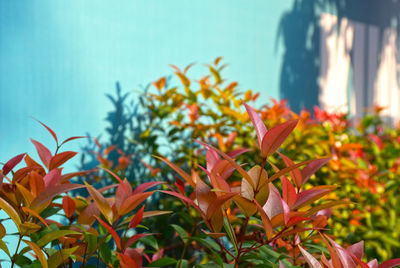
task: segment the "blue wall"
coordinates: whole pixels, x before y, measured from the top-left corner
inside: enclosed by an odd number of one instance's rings
[[[202,63],[208,63],[218,56],[224,56],[226,62],[232,64],[225,70],[225,76],[239,81],[244,89],[250,88],[262,92],[261,98],[278,97],[280,68],[282,60],[276,36],[282,14],[291,8],[293,0],[277,1],[254,0],[250,2],[236,1],[186,1],[182,0],[120,1],[24,1],[2,0],[0,6],[0,88],[1,95],[0,114],[0,162],[18,153],[33,150],[29,137],[37,139],[50,146],[55,146],[43,128],[28,116],[33,116],[49,125],[63,138],[75,135],[83,135],[88,131],[96,136],[104,127],[104,118],[110,106],[103,94],[114,91],[115,81],[120,80],[123,90],[133,90],[171,72],[168,63],[184,66],[193,61],[200,63],[191,74],[202,73]]]
[[[117,79],[126,91],[135,89],[171,72],[168,63],[184,66],[193,61],[200,63],[191,74],[199,74],[203,71],[202,63],[208,63],[218,56],[225,56],[225,61],[231,64],[225,71],[225,77],[238,80],[244,89],[250,88],[262,92],[261,98],[278,97],[282,52],[276,44],[277,30],[282,14],[291,8],[293,0],[277,1],[254,0],[250,2],[229,0],[221,1],[208,0],[202,1],[169,0],[133,1],[99,1],[83,0],[57,1],[53,0],[29,1],[1,0],[0,8],[0,163],[19,153],[28,152],[38,159],[29,138],[37,139],[54,149],[54,143],[44,128],[30,118],[30,115],[44,122],[54,129],[62,139],[70,136],[101,133],[105,126],[104,118],[111,107],[104,95],[114,91]],[[13,231],[13,225],[7,221],[7,231]],[[79,149],[79,143],[74,144],[67,149]],[[10,251],[14,252],[14,244],[10,238]],[[1,251],[0,259],[7,259]]]

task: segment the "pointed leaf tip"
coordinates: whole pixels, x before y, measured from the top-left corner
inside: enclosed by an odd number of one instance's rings
[[[260,148],[262,147],[262,141],[264,137],[267,132],[267,129],[265,125],[259,116],[253,109],[253,108],[243,102],[244,105],[249,116],[256,131],[259,144]]]

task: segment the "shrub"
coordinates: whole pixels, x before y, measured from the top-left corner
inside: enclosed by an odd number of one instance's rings
[[[173,265],[184,267],[201,262],[197,267],[208,267],[213,264],[223,267],[299,267],[307,263],[312,267],[393,267],[400,264],[400,259],[387,260],[379,266],[377,261],[363,262],[363,242],[343,248],[324,232],[328,216],[325,210],[346,201],[337,201],[326,198],[336,187],[330,185],[313,187],[306,184],[309,178],[330,159],[322,158],[304,161],[296,164],[281,152],[277,152],[285,166],[280,168],[268,160],[275,153],[294,129],[299,120],[287,121],[268,130],[256,112],[250,106],[244,105],[256,130],[261,163],[245,169],[234,160],[238,155],[243,155],[249,150],[239,149],[226,153],[210,145],[198,141],[206,150],[206,166],[200,167],[206,179],[193,170],[191,176],[166,158],[158,157],[180,175],[185,180],[175,179],[175,186],[170,185],[161,192],[181,199],[187,209],[187,213],[179,212],[186,221],[190,231],[179,225],[172,226],[182,241],[183,250],[178,260],[164,255],[168,248],[159,248],[156,240],[147,239],[153,234],[132,232],[145,226],[139,225],[143,218],[168,213],[167,211],[144,211],[144,205],[140,206],[155,191],[146,191],[164,182],[151,181],[141,184],[133,190],[127,179],[123,180],[111,171],[104,169],[117,182],[98,190],[88,184],[73,184],[68,181],[73,177],[89,171],[62,174],[61,166],[77,154],[69,151],[58,152],[62,145],[78,137],[72,137],[59,144],[56,134],[43,124],[53,137],[57,145],[54,156],[42,143],[32,140],[43,164],[39,164],[26,154],[19,155],[6,162],[1,172],[7,182],[1,184],[0,207],[16,225],[18,232],[9,234],[1,223],[2,238],[6,235],[17,235],[18,241],[14,254],[10,254],[7,245],[1,239],[0,248],[9,256],[12,268],[15,264],[24,267],[47,267],[72,266],[74,261],[85,267],[94,261],[98,267],[100,262],[109,267],[141,267],[148,262],[151,267]],[[67,193],[78,188],[86,188],[89,194],[87,198],[77,196],[72,198]],[[190,248],[196,249],[191,259],[184,258]],[[235,171],[243,177],[239,182],[231,179]],[[11,172],[23,159],[27,166]],[[275,171],[273,175],[264,169],[267,162]],[[318,240],[322,240],[328,249],[318,247]],[[149,247],[140,247],[140,242],[156,249],[149,251]],[[111,196],[105,197],[105,192],[115,189]],[[63,209],[62,219],[54,218]],[[34,260],[26,257],[26,253],[32,253]],[[22,242],[28,245],[21,249]],[[329,261],[325,254],[331,256]],[[290,174],[290,179],[285,174]]]
[[[42,124],[52,135],[57,145],[54,155],[40,142],[32,140],[35,146],[42,164],[35,161],[27,154],[21,154],[8,161],[3,167],[1,174],[0,208],[5,212],[14,223],[17,229],[17,233],[10,233],[9,228],[0,223],[1,237],[10,236],[16,236],[18,241],[14,253],[10,251],[4,240],[0,240],[0,247],[10,259],[11,267],[18,265],[22,267],[72,267],[73,262],[78,262],[85,266],[90,263],[99,264],[100,262],[109,267],[115,267],[119,264],[123,267],[140,267],[142,262],[143,249],[133,247],[139,239],[151,235],[140,231],[135,234],[135,230],[144,230],[140,223],[143,218],[163,214],[157,211],[144,211],[144,205],[140,206],[155,191],[146,191],[162,182],[150,182],[140,185],[133,190],[128,180],[122,180],[111,171],[106,170],[117,182],[97,190],[89,184],[82,184],[70,183],[70,179],[76,176],[86,174],[93,171],[82,171],[63,174],[62,165],[75,156],[75,152],[68,151],[60,152],[60,148],[67,142],[82,137],[72,137],[59,144],[56,134],[46,125]],[[86,198],[79,196],[72,197],[64,194],[74,190],[86,188],[89,194]],[[13,173],[12,169],[23,160],[26,165]],[[113,192],[112,197],[103,197],[109,191]],[[27,257],[28,253],[34,255],[35,259]],[[110,237],[114,239],[110,244]]]

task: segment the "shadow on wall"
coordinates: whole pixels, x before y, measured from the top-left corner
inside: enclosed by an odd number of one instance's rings
[[[303,107],[310,109],[318,103],[318,88],[319,60],[319,17],[316,11],[316,1],[302,1],[296,0],[291,11],[284,13],[281,19],[277,35],[277,40],[282,39],[284,51],[280,80],[280,97],[288,100],[292,110],[299,112]]]
[[[342,18],[346,18],[352,21],[375,26],[379,29],[379,39],[383,38],[384,29],[390,27],[396,27],[397,34],[399,30],[400,6],[400,1],[396,0],[387,0],[383,1],[369,0],[317,0],[313,1],[303,0],[295,0],[291,10],[283,14],[278,28],[276,42],[283,42],[283,59],[280,77],[280,97],[288,99],[290,106],[294,111],[298,112],[303,108],[312,109],[314,105],[319,105],[318,95],[319,93],[319,84],[318,80],[320,75],[321,60],[320,51],[320,16],[321,12],[325,12],[337,15],[339,22]]]

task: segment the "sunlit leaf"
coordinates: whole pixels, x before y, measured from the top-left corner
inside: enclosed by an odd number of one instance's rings
[[[284,123],[274,127],[267,132],[264,136],[262,140],[261,152],[263,157],[266,158],[275,152],[281,145],[286,139],[296,126],[298,122],[298,120],[291,120],[293,121],[288,121]]]
[[[46,257],[38,245],[31,241],[25,240],[23,239],[22,241],[26,243],[35,253],[39,260],[43,268],[47,268],[48,267],[48,263]]]
[[[97,190],[92,186],[87,184],[86,187],[89,193],[97,205],[99,209],[104,216],[110,224],[112,224],[113,214],[112,210],[109,203],[108,202],[98,190]]]
[[[299,245],[298,246],[302,254],[307,262],[310,266],[310,268],[322,268],[322,266],[315,257],[314,257]]]
[[[21,224],[21,219],[19,215],[15,209],[6,201],[2,198],[0,196],[0,208],[4,210],[4,211],[12,220],[15,224],[19,231],[20,231],[19,225]]]

